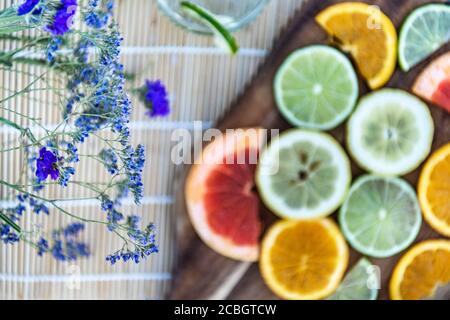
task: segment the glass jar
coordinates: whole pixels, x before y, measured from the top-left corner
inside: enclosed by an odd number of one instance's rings
[[[269,0],[189,0],[192,2],[208,10],[218,16],[225,27],[230,31],[235,31],[244,27],[254,20],[260,13]],[[173,21],[187,30],[199,33],[208,34],[212,34],[208,27],[192,19],[182,12],[180,5],[181,0],[157,0],[160,9]]]

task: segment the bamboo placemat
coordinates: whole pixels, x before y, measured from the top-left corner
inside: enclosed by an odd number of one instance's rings
[[[135,85],[141,85],[145,79],[161,79],[167,86],[171,96],[172,114],[164,119],[150,120],[144,114],[146,109],[133,97],[132,127],[133,142],[144,144],[147,158],[144,177],[145,197],[140,208],[132,206],[132,201],[124,201],[124,213],[137,213],[143,215],[145,221],[153,221],[157,224],[160,253],[151,257],[147,262],[136,265],[119,263],[112,267],[104,261],[104,257],[120,244],[118,240],[111,236],[103,227],[89,226],[85,232],[85,239],[91,246],[94,255],[88,259],[69,264],[56,262],[51,257],[39,258],[33,249],[23,244],[13,246],[0,244],[0,299],[160,299],[165,297],[170,289],[173,262],[176,254],[173,228],[177,213],[173,212],[175,180],[179,168],[170,161],[172,131],[181,128],[192,130],[193,121],[202,120],[205,128],[209,126],[225,112],[230,104],[243,90],[267,54],[280,31],[304,0],[271,0],[260,17],[247,28],[236,33],[242,49],[237,57],[230,57],[214,47],[210,38],[189,33],[177,27],[157,9],[156,0],[118,0],[116,14],[124,37],[123,60],[127,71],[137,74]],[[42,116],[48,124],[57,123],[59,114],[53,111],[57,99],[48,93],[40,91],[30,95],[28,99],[16,98],[8,101],[8,106],[25,113]],[[23,87],[40,71],[37,67],[17,66],[14,73],[0,70],[0,98]],[[46,230],[68,223],[68,219],[57,212],[52,211],[48,217],[40,217],[27,212],[25,220],[28,228],[37,223],[42,224]],[[21,154],[9,153],[0,157],[0,174],[3,180],[12,181],[21,161]],[[78,203],[65,204],[83,217],[102,216],[97,204],[88,202]],[[86,165],[76,173],[78,179],[97,177],[104,171]],[[0,126],[0,140],[2,144],[10,143],[18,136],[12,131]],[[64,194],[82,192],[76,189],[59,191],[51,195],[60,197]],[[21,0],[0,0],[0,8],[6,7]],[[0,188],[0,201],[6,191]],[[8,45],[2,45],[0,50],[9,49]],[[95,148],[91,144],[82,148]],[[53,81],[60,81],[55,74]]]

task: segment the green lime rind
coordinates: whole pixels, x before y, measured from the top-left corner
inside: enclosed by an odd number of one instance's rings
[[[407,71],[419,63],[424,60],[450,40],[450,5],[446,4],[429,4],[420,7],[413,11],[405,20],[401,28],[399,38],[399,48],[398,53],[400,66],[403,71]]]
[[[331,135],[311,130],[297,129],[291,129],[282,133],[279,137],[275,137],[268,146],[261,154],[256,173],[256,182],[259,193],[265,205],[273,212],[282,218],[295,219],[307,219],[327,216],[337,210],[344,200],[351,184],[351,176],[350,161],[341,146]]]
[[[408,183],[400,178],[365,175],[357,179],[351,187],[347,197],[340,210],[338,219],[344,236],[354,249],[365,255],[377,258],[385,258],[390,257],[402,251],[412,244],[419,232],[422,222],[422,216],[416,193]]]
[[[376,267],[366,258],[361,258],[353,268],[348,272],[339,286],[335,293],[328,297],[327,300],[377,300],[379,289],[378,290],[379,283],[378,274],[372,269]]]
[[[371,93],[361,98],[354,112],[347,123],[347,144],[349,153],[359,166],[372,173],[385,176],[397,176],[406,174],[416,169],[424,161],[431,151],[434,133],[434,123],[428,106],[418,98],[403,90],[386,88]]]
[[[234,55],[239,51],[239,46],[236,40],[230,32],[223,25],[215,16],[215,15],[204,8],[191,2],[187,1],[182,1],[179,6],[187,13],[191,15],[191,16],[209,26],[215,35],[220,44],[224,43],[226,48]]]
[[[356,104],[359,90],[357,75],[349,59],[339,51],[331,47],[322,45],[312,45],[293,52],[285,61],[277,72],[274,82],[274,93],[278,108],[284,117],[294,126],[312,129],[327,130],[335,128],[340,124],[350,115]]]

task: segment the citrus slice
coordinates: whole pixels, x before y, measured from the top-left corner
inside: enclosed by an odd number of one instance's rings
[[[405,181],[401,179],[366,175],[357,179],[351,188],[348,196],[339,213],[339,220],[342,231],[349,242],[357,251],[366,255],[379,258],[389,257],[400,252],[409,246],[417,236],[422,220],[419,204],[413,188]]]
[[[429,240],[420,243],[411,248],[399,261],[394,270],[390,282],[390,297],[394,300],[415,300],[431,298],[439,291],[440,287],[447,286],[450,282],[450,240]]]
[[[382,175],[403,175],[416,169],[430,153],[434,131],[434,123],[427,105],[416,97],[404,91],[396,89],[384,89],[367,95],[361,99],[355,111],[348,122],[347,141],[350,153],[360,166],[371,172]]]
[[[202,155],[192,167],[187,178],[185,189],[187,208],[192,223],[199,236],[206,244],[219,253],[230,258],[245,261],[257,261],[259,249],[259,239],[262,227],[259,217],[259,200],[257,196],[252,190],[254,186],[254,173],[259,150],[265,140],[265,130],[256,128],[238,129],[218,137],[204,149]]]
[[[348,58],[337,50],[328,46],[315,45],[298,50],[289,56],[277,73],[274,85],[276,101],[281,112],[288,120],[292,124],[296,126],[326,130],[334,128],[343,122],[349,115],[355,106],[358,94],[358,83],[356,74]]]
[[[378,295],[379,279],[374,269],[376,266],[372,265],[370,261],[365,258],[361,258],[355,266],[349,271],[340,285],[333,295],[327,298],[327,300],[376,300]]]
[[[330,6],[321,12],[316,16],[316,20],[320,25],[329,35],[333,37],[341,48],[352,55],[362,76],[366,79],[370,88],[375,89],[384,85],[390,78],[394,72],[397,58],[397,37],[395,27],[391,21],[378,7],[358,2],[347,2]]]
[[[349,160],[339,143],[330,135],[323,133],[298,129],[291,129],[274,138],[269,146],[261,155],[256,175],[256,179],[258,190],[266,206],[281,217],[298,219],[307,218],[315,218],[328,215],[335,211],[343,201],[348,190],[351,180],[351,173]]]
[[[210,28],[214,35],[214,39],[217,46],[226,50],[232,54],[235,54],[240,50],[236,40],[231,33],[221,22],[219,17],[215,16],[213,13],[202,7],[198,5],[188,1],[181,1],[180,6],[183,11],[195,19],[201,22]]]
[[[419,200],[425,220],[437,231],[445,236],[450,237],[450,151],[450,144],[447,144],[432,155],[425,165],[421,173],[418,186],[418,190]]]
[[[450,52],[447,52],[434,60],[418,77],[412,89],[415,94],[443,108],[448,112],[450,112]]]
[[[337,226],[332,220],[326,218],[320,219],[295,221],[291,220],[279,221],[272,226],[263,239],[260,263],[261,274],[265,282],[274,293],[284,299],[300,300],[321,299],[333,293],[338,286],[348,265],[349,253],[346,243]]]
[[[402,69],[407,71],[429,56],[450,40],[450,6],[445,4],[429,4],[418,8],[411,13],[406,19],[400,31],[399,40],[399,62]]]

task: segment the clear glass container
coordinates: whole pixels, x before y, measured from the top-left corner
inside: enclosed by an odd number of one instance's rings
[[[221,18],[222,22],[227,29],[231,31],[235,31],[247,25],[255,19],[260,13],[269,0],[189,0],[193,3],[200,5]],[[183,13],[180,8],[180,4],[181,0],[157,0],[160,9],[173,21],[187,30],[199,33],[207,34],[211,34],[211,31],[205,26],[195,21]]]

